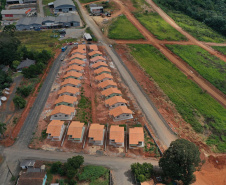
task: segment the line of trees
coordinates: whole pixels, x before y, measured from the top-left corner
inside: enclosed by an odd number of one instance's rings
[[[226,1],[224,0],[185,0],[181,1],[177,0],[153,0],[158,4],[163,5],[166,9],[176,10],[186,14],[191,17],[199,21],[203,22],[210,27],[222,34],[226,36],[226,13],[225,15],[226,9]]]

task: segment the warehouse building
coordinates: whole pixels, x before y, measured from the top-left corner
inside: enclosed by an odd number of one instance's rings
[[[24,17],[26,17],[26,13],[27,14],[29,10],[27,9],[13,9],[11,10],[3,10],[1,11],[2,19],[3,20],[9,20],[7,21],[14,20],[18,20]]]
[[[72,11],[76,11],[75,5],[74,4],[72,0],[62,0],[64,1],[60,0],[56,0],[55,2],[54,0],[54,12],[57,13],[61,12],[66,13]]]

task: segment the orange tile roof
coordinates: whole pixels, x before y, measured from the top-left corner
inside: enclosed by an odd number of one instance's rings
[[[82,123],[78,121],[72,121],[70,124],[69,128],[68,129],[67,135],[72,135],[72,138],[81,138],[82,134],[83,126],[84,128],[84,123]]]
[[[75,94],[79,92],[80,91],[79,88],[69,86],[65,86],[67,87],[64,87],[60,90],[58,91],[58,95],[66,92]]]
[[[98,81],[102,80],[106,78],[113,79],[113,76],[112,75],[107,73],[104,73],[95,77],[95,80],[99,80]]]
[[[64,78],[68,78],[66,77],[72,76],[78,78],[82,76],[82,73],[81,73],[74,71],[70,71],[66,73],[63,77]]]
[[[113,117],[116,117],[122,114],[132,114],[133,112],[125,106],[119,106],[115,108],[110,110],[109,113],[111,115],[113,115]]]
[[[81,65],[85,63],[85,61],[77,59],[75,59],[71,60],[68,64],[69,65],[76,63],[76,64],[80,64]]]
[[[89,133],[88,137],[91,138],[93,138],[94,141],[101,141],[103,138],[104,125],[96,124],[98,123],[94,123],[90,125]]]
[[[80,44],[79,46],[78,44],[78,49],[83,49],[84,50],[85,49],[86,51],[86,45],[84,45]]]
[[[111,140],[115,140],[115,142],[120,143],[124,143],[124,127],[119,127],[119,125],[112,125],[110,128],[110,134],[109,139]]]
[[[116,86],[118,85],[112,80],[105,80],[105,81],[98,84],[99,89],[100,88],[103,88],[109,86],[109,85]]]
[[[67,78],[69,79],[65,79],[61,84],[61,86],[68,84],[76,85],[76,86],[82,83],[81,82],[81,81],[77,79],[71,78]]]
[[[86,56],[79,54],[75,54],[73,55],[68,59],[71,60],[75,58],[79,58],[84,59],[86,58]]]
[[[58,105],[60,106],[56,106],[51,113],[51,115],[52,115],[56,114],[61,113],[69,115],[76,110],[74,109],[76,108],[64,105]]]
[[[66,95],[62,95],[64,96],[59,96],[57,100],[56,100],[54,104],[61,103],[62,102],[71,103],[72,104],[77,101],[77,98],[72,96]]]
[[[138,144],[138,142],[144,142],[144,134],[143,127],[136,127],[132,128],[129,128],[129,144]]]
[[[62,126],[64,123],[64,121],[56,120],[52,120],[49,124],[47,128],[47,129],[46,133],[51,134],[51,136],[60,136]]]
[[[103,54],[99,51],[93,51],[88,53],[89,56],[94,56],[92,55],[98,54],[102,55]]]
[[[106,100],[105,99],[105,104],[109,105],[110,106],[111,106],[117,103],[127,103],[127,101],[120,96],[115,96],[110,98]]]
[[[85,69],[84,68],[83,66],[73,65],[71,66],[69,66],[66,70],[66,71],[73,70],[81,71]]]
[[[122,94],[121,91],[116,88],[109,88],[101,92],[102,95],[107,96],[108,96],[114,93],[121,94]]]
[[[102,60],[106,61],[106,59],[101,56],[97,56],[89,60],[92,62],[94,62],[98,60]]]
[[[92,50],[97,51],[98,49],[97,45],[89,45],[89,49]]]
[[[104,62],[98,62],[94,64],[91,66],[94,68],[100,67],[98,66],[103,66],[108,67],[108,65]]]
[[[106,67],[102,67],[93,71],[95,72],[93,73],[98,74],[102,72],[106,72],[105,71],[107,72],[111,72],[111,70]]]
[[[71,54],[78,53],[82,53],[82,54],[86,53],[86,51],[82,49],[76,49],[72,51]]]

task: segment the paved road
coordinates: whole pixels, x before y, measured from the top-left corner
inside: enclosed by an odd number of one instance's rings
[[[117,55],[113,49],[108,46],[109,42],[107,38],[106,39],[100,30],[90,16],[87,15],[84,11],[84,10],[78,0],[75,0],[78,4],[83,16],[86,21],[87,24],[92,30],[100,42],[101,41],[106,47],[106,49],[109,54],[114,62],[120,73],[122,78],[128,86],[135,97],[136,98],[139,105],[145,114],[151,125],[157,137],[163,146],[163,147],[167,148],[170,144],[173,141],[177,139],[177,138],[167,126],[164,119],[162,117],[154,106],[152,102],[150,102],[150,100],[142,91],[136,80],[134,78],[128,71],[127,67],[123,65],[123,63],[119,57]]]

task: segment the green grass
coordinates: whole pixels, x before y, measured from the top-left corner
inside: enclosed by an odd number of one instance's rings
[[[44,15],[47,16],[53,16],[53,15],[50,10],[48,6],[44,6],[43,8],[44,12]]]
[[[173,64],[162,54],[154,47],[150,45],[138,45],[130,44],[131,53],[145,71],[157,82],[160,87],[175,105],[176,108],[186,122],[190,123],[196,132],[200,132],[202,133],[204,129],[208,129],[212,131],[212,135],[215,135],[219,140],[219,142],[213,142],[217,147],[219,152],[225,152],[226,150],[225,146],[219,147],[224,143],[220,136],[225,135],[226,127],[226,109],[215,100],[208,94],[202,91],[193,81],[189,79]],[[202,116],[204,117],[205,121],[203,127],[200,122]]]
[[[48,5],[48,3],[53,2],[53,0],[42,0],[42,4],[44,5]]]
[[[186,62],[193,68],[203,77],[207,80],[217,88],[226,94],[226,64],[225,62],[210,54],[205,50],[197,46],[191,45],[167,45],[167,47]]]
[[[214,42],[218,43],[225,42],[226,38],[222,35],[218,33],[209,27],[207,25],[192,18],[179,12],[173,11],[169,11],[165,10],[165,11],[170,17],[174,19],[174,20],[179,26],[197,39],[201,41],[210,42]]]
[[[158,13],[154,12],[149,12],[151,13],[143,13],[145,14],[140,13],[136,13],[135,15],[136,17],[143,26],[148,29],[151,33],[155,35],[157,39],[162,40],[171,40],[176,41],[183,40],[187,40],[187,38],[171,26],[164,20],[160,17]]]
[[[144,39],[144,37],[131,22],[127,19],[125,15],[121,15],[123,16],[119,16],[110,26],[108,36],[111,39],[120,39],[131,40]]]
[[[82,3],[88,3],[93,2],[98,0],[79,0],[81,4]]]
[[[15,32],[15,36],[20,40],[22,44],[26,46],[28,49],[32,49],[36,50],[41,51],[44,49],[48,50],[49,51],[53,51],[57,46],[56,47],[55,43],[59,43],[59,42],[57,38],[51,38],[51,35],[53,35],[57,33],[52,33],[52,30],[46,30],[44,31],[27,31]]]
[[[220,52],[225,55],[226,55],[226,47],[220,46],[211,46],[212,48]]]

